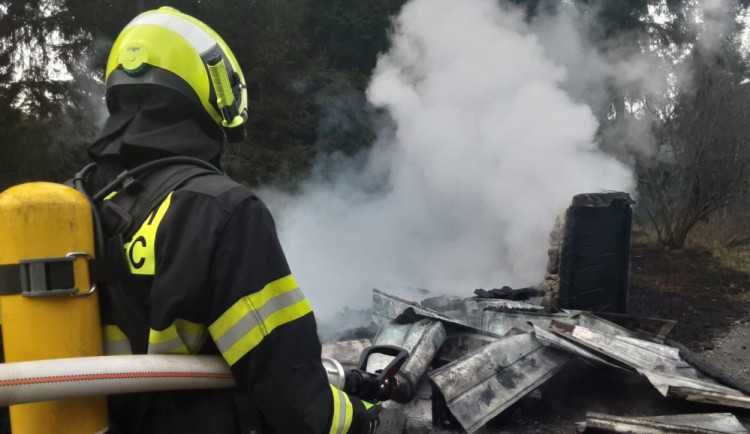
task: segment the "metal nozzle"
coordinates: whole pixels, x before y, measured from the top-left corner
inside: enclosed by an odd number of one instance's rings
[[[326,371],[328,378],[329,383],[338,389],[343,390],[345,385],[345,381],[346,375],[343,367],[340,362],[334,359],[322,358],[323,367]]]

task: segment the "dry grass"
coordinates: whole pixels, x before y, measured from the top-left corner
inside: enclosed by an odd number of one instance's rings
[[[750,247],[733,247],[715,246],[709,250],[720,266],[734,270],[750,274]]]
[[[687,242],[687,246],[700,247],[711,247],[715,246],[736,247],[746,247],[750,248],[750,225],[748,225],[746,219],[737,217],[729,218],[717,217],[707,221],[700,222],[693,228],[688,237]]]
[[[654,237],[640,235],[631,244],[631,253],[630,284],[659,291],[666,294],[681,295],[731,303],[750,304],[750,245],[742,240],[726,242],[704,238],[705,244],[697,242],[695,238],[691,240],[691,244],[680,250],[670,250],[660,246]]]
[[[689,246],[696,248],[702,248],[710,252],[714,263],[714,267],[750,275],[750,226],[743,221],[725,218],[701,223],[694,228],[688,240]],[[742,286],[742,282],[727,282],[727,292],[734,294],[738,300],[746,302],[750,301],[750,288]]]
[[[745,221],[738,218],[728,218],[719,216],[708,221],[700,222],[694,227],[686,241],[685,250],[689,250],[710,253],[711,261],[701,261],[690,264],[690,273],[702,272],[701,268],[705,265],[713,270],[720,269],[726,271],[750,274],[750,226]],[[642,248],[655,249],[661,249],[655,231],[640,228],[631,232],[631,244]],[[676,252],[668,252],[665,248],[665,256],[681,256]],[[670,286],[670,282],[654,282],[662,286]],[[656,277],[656,280],[663,280],[664,276]]]

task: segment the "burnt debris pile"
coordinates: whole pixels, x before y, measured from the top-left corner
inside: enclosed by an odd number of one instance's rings
[[[431,298],[422,303],[406,300],[375,289],[373,294],[372,317],[379,329],[373,338],[326,343],[322,357],[336,359],[346,367],[355,367],[363,349],[372,345],[393,345],[406,349],[410,356],[397,375],[406,403],[385,402],[380,433],[460,432],[490,432],[485,425],[523,398],[534,397],[540,387],[573,359],[583,359],[593,365],[646,379],[663,397],[740,409],[750,409],[749,391],[716,380],[724,379],[709,367],[692,365],[684,347],[669,344],[668,336],[675,325],[673,320],[641,319],[618,313],[593,313],[581,310],[551,308],[522,301],[480,297],[469,298],[443,297]],[[578,431],[646,432],[745,433],[744,428],[732,414],[722,413],[635,418],[591,412],[577,424]],[[388,365],[390,356],[378,355],[368,359],[367,371],[374,372]]]

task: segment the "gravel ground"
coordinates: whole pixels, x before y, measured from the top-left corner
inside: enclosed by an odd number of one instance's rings
[[[713,338],[711,347],[699,355],[709,363],[716,367],[721,371],[729,375],[748,390],[750,390],[750,317],[742,320],[735,321],[726,333]],[[746,429],[750,432],[750,410],[737,412],[735,414]]]
[[[712,341],[711,349],[708,349],[700,354],[705,360],[723,371],[731,374],[735,380],[743,384],[746,388],[750,389],[750,318],[735,321],[726,334],[715,337]]]

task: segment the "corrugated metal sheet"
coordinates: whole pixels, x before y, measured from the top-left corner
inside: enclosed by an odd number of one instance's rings
[[[472,433],[511,405],[543,383],[562,367],[569,355],[541,345],[532,334],[527,333],[504,338],[481,348],[452,363],[438,369],[428,375],[442,394],[449,409],[466,431]]]
[[[554,321],[550,327],[550,331],[563,336],[576,343],[638,369],[664,373],[674,373],[678,367],[688,367],[690,366],[679,358],[679,351],[675,348],[629,337],[617,336],[599,332],[579,326],[572,326]]]
[[[750,397],[737,390],[721,385],[710,379],[695,379],[672,375],[668,375],[644,370],[639,370],[663,396],[683,399],[691,401],[698,402],[750,409]]]
[[[373,289],[372,316],[374,320],[380,327],[401,315],[408,309],[412,309],[415,314],[426,317],[440,320],[446,322],[468,327],[469,325],[436,311],[422,306],[418,303],[410,301],[388,294],[377,289]]]
[[[499,335],[504,335],[510,330],[514,328],[529,332],[533,331],[532,323],[547,329],[552,321],[556,321],[571,324],[578,324],[578,317],[579,311],[562,311],[558,313],[514,312],[502,312],[491,310],[485,310],[482,316],[481,329]]]
[[[659,434],[680,433],[703,434],[747,434],[747,432],[734,415],[726,413],[691,414],[648,417],[631,417],[615,416],[592,412],[586,414],[586,421],[579,424],[579,430],[591,428],[599,430],[622,433]]]
[[[627,330],[633,331],[639,333],[644,339],[651,340],[655,342],[662,343],[675,327],[678,321],[655,318],[639,318],[624,314],[604,312],[595,312],[596,316],[621,326]]]
[[[541,327],[534,325],[534,333],[536,337],[543,345],[555,347],[569,353],[580,356],[598,363],[610,366],[617,369],[624,369],[622,365],[618,365],[610,362],[597,356],[593,353],[570,342]]]

